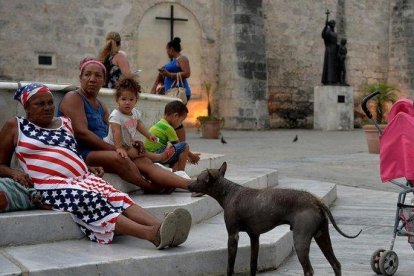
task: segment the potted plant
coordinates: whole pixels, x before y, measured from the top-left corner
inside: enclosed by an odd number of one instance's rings
[[[387,118],[386,114],[389,110],[391,104],[395,103],[398,97],[397,90],[394,86],[384,83],[368,85],[361,96],[361,100],[364,97],[377,91],[379,92],[379,95],[371,99],[368,103],[368,108],[373,116],[373,120],[378,124],[381,129],[385,129],[387,122]],[[369,153],[379,153],[380,149],[379,138],[379,134],[377,128],[367,120],[365,120],[362,122],[365,135],[367,140],[368,148]]]
[[[218,139],[220,135],[220,130],[224,122],[224,120],[212,114],[210,99],[211,94],[211,86],[212,86],[211,82],[205,81],[203,85],[206,91],[207,97],[207,115],[205,116],[198,116],[197,119],[198,123],[199,121],[201,132],[201,136],[202,138],[213,139]]]

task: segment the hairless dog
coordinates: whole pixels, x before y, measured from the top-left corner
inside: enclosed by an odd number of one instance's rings
[[[336,276],[341,276],[341,265],[334,254],[329,233],[329,219],[337,231],[346,238],[356,238],[362,230],[354,236],[350,236],[341,231],[335,221],[328,207],[316,197],[308,192],[291,189],[268,188],[259,190],[241,186],[223,177],[228,166],[225,161],[219,169],[208,169],[202,172],[188,187],[191,192],[198,192],[207,194],[217,200],[224,210],[224,217],[228,234],[228,261],[227,274],[231,276],[234,272],[234,267],[238,244],[238,235],[240,231],[247,232],[250,238],[251,246],[250,274],[255,276],[257,269],[257,263],[259,247],[259,236],[279,225],[288,224],[293,232],[293,240],[295,249],[305,275],[313,275],[313,270],[309,258],[310,245],[313,237],[331,265]]]

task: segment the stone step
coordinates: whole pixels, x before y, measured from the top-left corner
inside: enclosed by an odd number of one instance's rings
[[[112,245],[101,245],[84,240],[74,240],[40,244],[0,248],[0,275],[16,275],[25,272],[34,275],[135,275],[194,275],[225,274],[227,263],[227,236],[222,213],[220,214],[193,226],[188,239],[186,243],[179,247],[160,251],[154,249],[153,245],[146,241],[126,236],[118,236]],[[276,228],[260,237],[259,264],[259,270],[277,269],[292,252],[293,245],[291,233],[287,224]],[[285,188],[294,188],[307,190],[322,198],[329,206],[336,197],[336,184],[294,179],[285,179],[280,181],[279,186]],[[249,271],[250,246],[248,236],[244,233],[240,233],[239,245],[236,262],[236,272],[245,272]]]
[[[41,210],[24,211],[5,213],[0,214],[0,227],[1,231],[0,242],[0,246],[13,245],[32,244],[55,241],[77,239],[81,239],[83,235],[79,228],[73,221],[69,213]],[[165,212],[170,211],[178,207],[182,207],[188,209],[192,215],[194,225],[221,212],[221,207],[211,198],[207,196],[193,199],[188,191],[177,191],[170,195],[143,195],[140,193],[131,195],[132,199],[139,205],[146,209],[160,219],[164,217]],[[228,165],[228,178],[245,186],[263,188],[269,186],[273,186],[277,184],[277,171],[268,169],[252,169]],[[215,164],[215,159],[211,159],[209,166],[216,168],[221,164]]]

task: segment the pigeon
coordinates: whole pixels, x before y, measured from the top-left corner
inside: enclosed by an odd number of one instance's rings
[[[298,135],[296,135],[292,141],[293,142],[299,141],[298,140]]]
[[[221,143],[223,144],[227,144],[227,142],[225,141],[223,136],[221,136]]]

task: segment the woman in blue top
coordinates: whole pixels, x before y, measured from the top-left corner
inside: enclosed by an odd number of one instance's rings
[[[186,91],[187,99],[191,98],[191,90],[187,79],[190,77],[191,73],[189,61],[187,57],[181,54],[182,47],[181,46],[181,38],[175,37],[174,39],[167,43],[166,50],[167,54],[170,59],[170,61],[161,68],[159,69],[159,73],[157,78],[152,89],[153,93],[159,94],[163,86],[165,91],[170,89],[173,83],[177,79],[177,75],[179,72],[183,81],[183,85]]]
[[[159,73],[151,91],[153,93],[158,94],[162,94],[161,92],[164,88],[164,91],[168,91],[171,87],[173,83],[177,78],[177,74],[180,73],[186,93],[187,101],[191,98],[191,90],[188,82],[188,78],[190,77],[191,73],[189,61],[187,57],[181,54],[182,47],[181,46],[181,40],[179,37],[175,37],[174,39],[167,43],[166,50],[168,56],[171,60],[166,65],[159,69]],[[176,130],[178,136],[181,141],[185,141],[185,132],[182,124]]]
[[[82,156],[87,165],[94,164],[97,166],[103,167],[105,171],[118,174],[121,178],[142,188],[148,192],[160,193],[171,192],[173,188],[181,188],[186,189],[191,180],[180,177],[156,165],[149,159],[144,156],[141,156],[133,159],[121,157],[115,150],[114,145],[105,142],[103,138],[107,135],[109,114],[108,110],[104,103],[98,100],[98,94],[105,80],[106,72],[105,66],[98,60],[91,58],[85,58],[80,65],[80,89],[66,93],[61,102],[59,109],[60,114],[63,114],[71,119],[74,133],[80,147]],[[142,148],[142,143],[136,143],[136,146]]]

